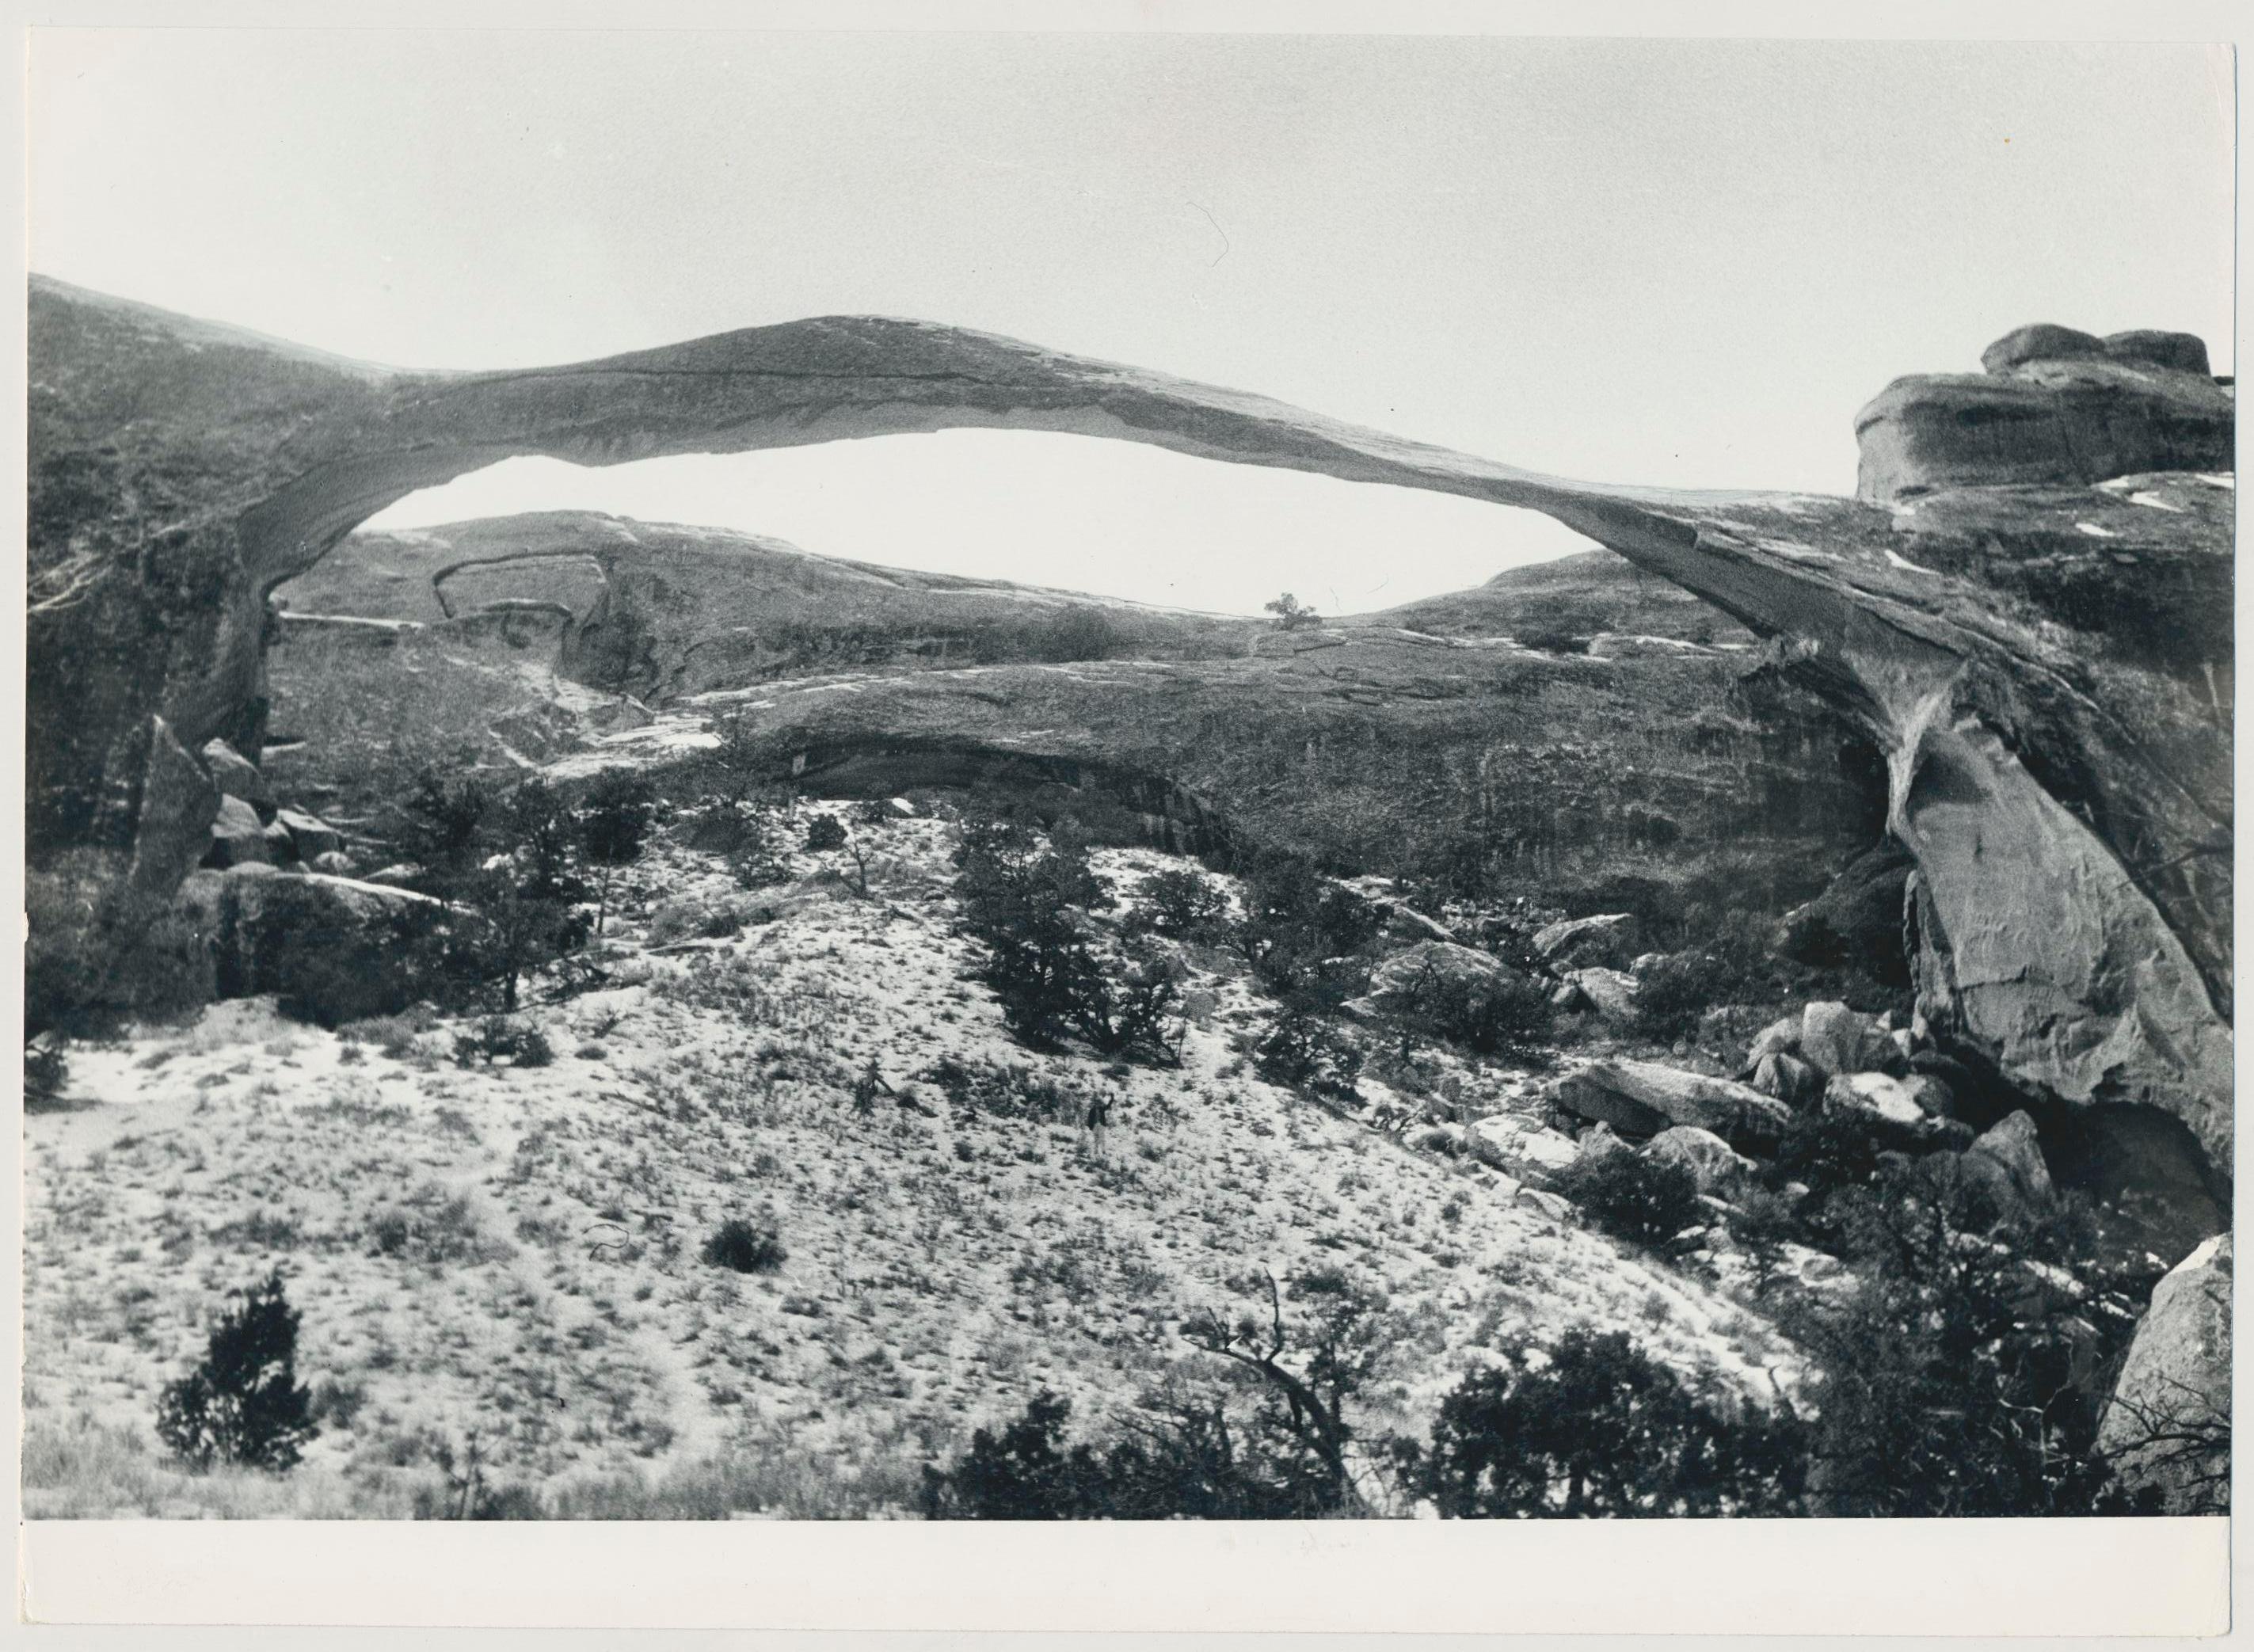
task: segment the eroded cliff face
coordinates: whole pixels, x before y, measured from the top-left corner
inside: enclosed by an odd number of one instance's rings
[[[2084,347],[2065,329],[2026,329],[1997,359],[2010,416],[1961,399],[1956,380],[1900,381],[1864,412],[1864,497],[1687,493],[1571,482],[1353,427],[1264,399],[931,324],[857,317],[792,322],[577,366],[500,374],[425,374],[368,368],[35,279],[31,299],[31,833],[33,856],[88,845],[151,870],[202,836],[206,801],[157,759],[156,718],[185,752],[216,734],[256,744],[268,592],[326,556],[357,523],[407,494],[518,453],[598,464],[969,426],[1040,429],[1146,442],[1194,455],[1431,489],[1543,511],[1712,602],[1767,639],[1789,669],[1862,724],[1889,755],[1893,830],[1914,857],[1928,1013],[2020,1086],[2067,1105],[2124,1102],[2167,1110],[2225,1166],[2230,1142],[2230,401],[2180,341]]]

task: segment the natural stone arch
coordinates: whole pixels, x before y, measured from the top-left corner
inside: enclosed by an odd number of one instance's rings
[[[32,297],[32,820],[34,852],[76,843],[108,848],[147,887],[164,886],[190,864],[212,805],[190,750],[215,734],[256,741],[266,595],[396,499],[513,456],[542,455],[586,466],[976,426],[1053,430],[1148,443],[1195,456],[1445,492],[1542,512],[1699,595],[1778,644],[1778,657],[1862,724],[1890,757],[1894,830],[1918,859],[1936,1005],[2013,1079],[2071,1104],[2130,1100],[2175,1112],[2225,1164],[2230,1134],[2228,736],[2185,686],[2158,669],[2091,666],[2091,648],[1998,593],[1978,557],[1917,561],[1897,548],[1951,550],[1980,530],[1870,502],[1802,494],[1704,494],[1572,482],[1352,426],[1264,398],[928,323],[839,317],[761,327],[571,367],[482,374],[410,373],[352,362],[35,279]],[[2229,399],[2202,374],[2131,354],[2066,367],[2038,358],[2005,361],[2016,399],[2135,393],[2151,415],[2149,439],[2124,440],[2109,422],[2106,464],[2211,465]],[[2068,451],[2039,474],[2075,479],[2056,498],[2014,497],[2020,519],[2051,514],[2047,554],[2098,556],[2075,527],[2181,562],[2185,624],[2229,570],[2229,536],[2191,534],[2090,490],[2076,468],[2072,418],[2043,424]],[[1865,449],[1914,431],[1872,488],[1900,498],[1922,489],[1936,419],[1908,381],[1866,417]],[[1984,832],[2007,822],[2015,861],[1984,861]]]

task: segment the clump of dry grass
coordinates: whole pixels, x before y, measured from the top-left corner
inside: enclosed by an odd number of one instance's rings
[[[244,1468],[220,1467],[195,1475],[164,1462],[138,1432],[79,1418],[60,1421],[34,1418],[25,1425],[22,1462],[24,1514],[33,1519],[102,1519],[191,1516],[253,1520],[401,1519],[411,1514],[411,1492],[401,1487],[305,1466],[284,1476]]]

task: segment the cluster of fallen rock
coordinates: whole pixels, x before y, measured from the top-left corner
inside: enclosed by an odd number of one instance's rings
[[[202,748],[202,759],[220,794],[217,813],[210,828],[210,842],[200,863],[204,868],[220,870],[248,865],[276,866],[300,865],[331,874],[349,874],[354,867],[342,833],[309,811],[277,804],[262,771],[222,739],[214,738]]]

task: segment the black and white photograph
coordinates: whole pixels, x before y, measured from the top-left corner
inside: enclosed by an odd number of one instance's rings
[[[2222,1516],[2230,1490],[2236,59],[2229,45],[1192,32],[366,29],[35,28],[28,81],[20,1509],[32,1522],[1752,1522]]]

